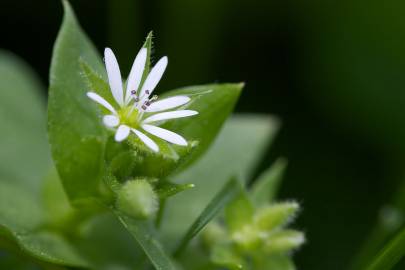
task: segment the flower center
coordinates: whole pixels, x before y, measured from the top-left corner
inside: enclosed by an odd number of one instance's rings
[[[134,106],[127,106],[122,108],[118,111],[118,115],[120,120],[120,124],[124,124],[129,126],[133,128],[138,128],[140,123],[139,119],[140,113],[138,109],[133,107]]]

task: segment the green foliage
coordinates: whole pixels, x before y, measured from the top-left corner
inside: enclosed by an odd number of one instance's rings
[[[251,199],[257,194],[257,185],[270,187],[266,192],[261,192],[259,198],[265,198],[263,194],[267,195],[276,193],[271,189],[277,185],[268,185],[269,177],[261,178],[261,180],[249,193],[243,189],[239,190],[238,195],[226,206],[225,211],[224,224],[217,223],[210,224],[203,236],[203,244],[210,254],[210,259],[214,264],[231,269],[272,269],[276,270],[295,269],[289,254],[293,250],[299,248],[305,241],[305,235],[301,232],[285,228],[292,220],[295,216],[299,208],[298,204],[294,202],[276,203],[270,203],[270,200],[260,200],[259,206],[255,205]],[[279,171],[279,167],[274,165],[270,171],[274,170]],[[264,175],[275,175],[268,171]],[[268,199],[273,198],[273,196],[268,196]]]
[[[177,195],[169,200],[166,205],[165,213],[162,225],[162,230],[165,242],[169,246],[173,247],[177,239],[181,238],[185,234],[208,204],[224,185],[229,178],[235,177],[246,182],[248,181],[266,149],[277,131],[278,125],[274,119],[269,117],[250,115],[239,115],[231,118],[225,125],[223,129],[213,145],[200,161],[183,172],[173,177],[177,183],[186,183],[191,182],[195,184],[195,188]],[[233,135],[238,133],[238,137]],[[179,224],[178,220],[182,220]]]
[[[120,213],[117,210],[116,214],[124,226],[138,242],[156,269],[175,270],[176,268],[170,257],[169,257],[161,243],[157,240],[156,236],[156,232],[153,231],[151,225],[144,221],[138,221]]]
[[[0,156],[0,176],[3,181],[8,181],[25,187],[37,193],[39,192],[38,183],[45,173],[50,163],[50,158],[48,152],[48,146],[45,135],[46,128],[44,102],[40,95],[44,90],[39,81],[31,69],[21,60],[10,53],[0,50],[0,121],[1,125]]]
[[[86,91],[96,91],[114,104],[106,82],[101,61],[96,51],[79,26],[69,5],[65,1],[65,17],[55,46],[51,70],[51,81],[48,111],[49,117],[49,136],[55,163],[69,197],[74,204],[78,203],[99,201],[109,203],[112,197],[107,191],[103,181],[108,173],[114,170],[112,176],[117,177],[123,170],[127,171],[125,177],[132,176],[164,177],[180,166],[184,167],[203,153],[215,137],[223,123],[231,111],[239,95],[242,84],[231,84],[199,86],[168,92],[165,96],[169,96],[181,93],[186,94],[192,98],[189,108],[198,111],[199,115],[194,119],[185,119],[164,123],[163,126],[199,143],[198,148],[196,143],[190,143],[190,147],[184,148],[170,145],[155,137],[160,149],[159,153],[152,153],[136,136],[130,136],[129,143],[120,145],[108,139],[111,135],[109,131],[101,125],[99,108],[85,97]],[[149,57],[151,49],[151,33],[145,43]],[[130,167],[121,161],[125,152],[125,158],[131,161]],[[116,179],[121,182],[127,179]],[[155,167],[159,163],[159,170]],[[195,146],[196,150],[192,151]]]
[[[235,179],[231,179],[219,192],[212,200],[198,217],[181,240],[179,245],[174,253],[178,257],[192,239],[194,237],[215,217],[222,208],[240,192],[240,185]]]
[[[4,106],[6,112],[14,112],[22,104],[20,116],[25,119],[0,118],[6,124],[5,142],[15,145],[19,150],[10,155],[10,164],[0,168],[0,246],[22,255],[40,265],[50,269],[69,267],[106,270],[147,268],[152,264],[156,269],[169,270],[179,269],[184,262],[183,251],[196,252],[193,239],[226,206],[226,218],[231,237],[221,228],[215,241],[222,242],[214,247],[211,256],[218,265],[239,268],[247,264],[239,247],[249,250],[256,247],[251,245],[234,245],[236,235],[256,239],[256,230],[270,230],[269,226],[254,226],[257,219],[259,224],[266,224],[266,215],[257,215],[252,201],[263,200],[266,196],[257,192],[252,196],[244,192],[242,184],[248,181],[278,126],[272,118],[249,115],[233,117],[220,133],[240,94],[244,84],[213,84],[187,87],[167,92],[162,96],[187,95],[192,101],[182,107],[200,112],[195,118],[162,122],[160,126],[180,133],[189,140],[189,147],[183,148],[171,145],[154,137],[160,148],[160,153],[153,153],[132,135],[127,142],[117,143],[112,138],[112,133],[101,123],[102,110],[85,96],[88,90],[95,91],[113,103],[101,59],[91,42],[81,29],[68,2],[64,1],[65,15],[54,49],[51,67],[48,112],[49,141],[55,168],[50,165],[44,131],[45,120],[41,104],[29,82],[36,81],[14,59],[5,57],[4,67],[0,56],[0,71],[4,68],[18,94],[12,96],[2,90],[4,104],[11,104],[10,108]],[[271,248],[276,253],[288,251],[300,245],[296,240],[298,232],[274,234]],[[264,176],[260,183],[270,197],[275,193],[281,167],[276,167],[272,173]],[[144,45],[148,52],[147,68],[143,80],[150,68],[152,34],[149,34]],[[278,227],[283,227],[292,213],[281,215],[273,208],[273,217],[278,216]],[[34,100],[31,105],[14,98],[26,94]],[[18,167],[19,158],[30,163],[27,167]],[[2,82],[6,80],[0,76],[0,89],[7,88]],[[159,199],[161,208],[156,216]],[[16,69],[9,73],[8,65]],[[283,260],[274,258],[273,264]],[[157,230],[158,225],[162,222],[161,230]],[[207,261],[207,267],[215,267]],[[33,129],[33,136],[27,136]],[[206,156],[198,160],[207,151]]]
[[[388,243],[383,248],[376,256],[376,257],[372,259],[368,266],[364,269],[371,270],[389,270],[393,268],[405,255],[405,230],[403,229]]]
[[[100,197],[103,190],[103,182],[102,182],[104,142],[107,137],[107,132],[99,120],[96,107],[89,103],[86,97],[86,84],[81,73],[79,58],[83,59],[99,72],[102,72],[102,62],[95,49],[76,21],[73,11],[67,1],[64,1],[65,15],[54,48],[50,73],[50,84],[48,104],[48,130],[53,159],[68,196],[73,203],[86,203]]]

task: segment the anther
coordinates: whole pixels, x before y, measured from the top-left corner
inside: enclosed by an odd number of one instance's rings
[[[132,90],[131,93],[132,95],[136,95],[136,90]]]

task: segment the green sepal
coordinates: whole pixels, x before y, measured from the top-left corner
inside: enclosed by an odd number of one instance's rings
[[[265,240],[264,249],[267,253],[285,253],[298,248],[305,242],[305,237],[303,233],[298,231],[292,230],[282,230],[273,233],[269,235],[269,237]]]
[[[226,224],[231,234],[241,231],[245,226],[249,226],[253,221],[254,209],[253,205],[250,199],[245,191],[241,190],[239,195],[229,203],[225,209],[225,214]]]
[[[265,231],[269,232],[273,230],[284,226],[291,222],[296,215],[299,209],[299,204],[295,202],[286,202],[282,203],[278,203],[266,206],[258,209],[254,216],[254,227],[261,231]]]
[[[220,244],[214,246],[211,252],[210,258],[213,263],[219,266],[224,267],[231,270],[238,270],[245,269],[244,264],[245,266],[245,262],[243,259],[233,248],[230,244]]]
[[[195,187],[195,185],[190,183],[184,184],[178,184],[167,181],[159,181],[156,186],[155,188],[156,192],[160,199],[165,199],[172,196],[176,195],[176,194],[187,190]]]

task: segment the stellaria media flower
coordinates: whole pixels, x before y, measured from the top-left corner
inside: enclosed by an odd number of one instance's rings
[[[168,64],[168,60],[166,56],[161,58],[151,70],[142,85],[141,84],[147,58],[147,49],[142,47],[135,59],[128,78],[125,93],[123,86],[121,74],[118,63],[114,54],[110,48],[106,48],[104,54],[104,59],[107,72],[110,89],[117,106],[114,106],[101,96],[94,92],[88,92],[87,96],[105,108],[112,114],[103,115],[103,123],[107,127],[115,130],[115,141],[120,142],[129,137],[132,132],[136,136],[148,147],[155,152],[159,152],[159,146],[147,135],[144,132],[151,134],[173,144],[187,146],[187,141],[180,135],[169,130],[157,126],[161,121],[192,116],[199,113],[193,110],[172,110],[190,102],[190,97],[183,95],[174,96],[159,100],[156,95],[150,97],[159,82]]]

